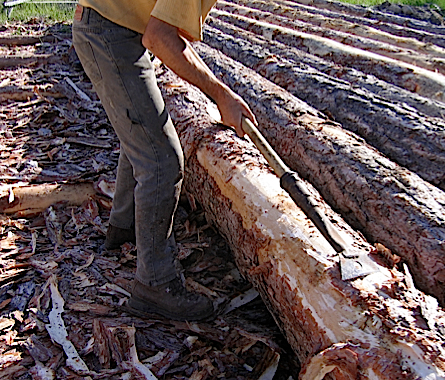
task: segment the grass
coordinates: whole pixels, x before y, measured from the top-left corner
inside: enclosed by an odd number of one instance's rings
[[[8,21],[22,21],[26,22],[33,19],[40,19],[49,22],[65,22],[73,19],[75,6],[74,4],[37,4],[23,3],[11,8],[3,7],[0,17],[0,23],[3,24]],[[8,11],[10,12],[8,16]]]
[[[8,21],[28,21],[36,18],[48,22],[56,22],[71,21],[74,14],[74,6],[65,4],[35,4],[26,3],[14,6],[9,16],[5,6],[0,14],[0,23],[3,24]],[[443,10],[445,10],[445,0],[389,0],[392,2],[418,6],[419,5],[434,4]],[[340,0],[347,3],[365,5],[367,6],[381,4],[385,0]]]

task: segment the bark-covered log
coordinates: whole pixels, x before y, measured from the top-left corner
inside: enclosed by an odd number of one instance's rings
[[[323,9],[327,9],[334,10],[339,12],[377,20],[381,22],[391,23],[397,25],[407,27],[418,30],[425,31],[442,36],[445,35],[445,26],[441,25],[435,25],[431,23],[407,17],[400,16],[374,10],[372,8],[363,6],[343,3],[338,1],[326,0],[289,0],[289,2],[299,3]]]
[[[425,54],[430,54],[437,57],[445,57],[445,49],[430,43],[424,43],[415,38],[404,37],[382,31],[374,27],[363,24],[360,19],[355,22],[345,21],[339,13],[337,17],[328,17],[329,14],[310,13],[300,6],[297,10],[295,6],[291,7],[285,3],[279,3],[275,0],[274,2],[259,0],[231,0],[232,5],[234,3],[286,17],[293,20],[298,20],[324,28],[343,32],[362,37],[369,38],[406,49],[410,49]],[[221,2],[221,1],[217,3],[217,8]]]
[[[407,112],[419,112],[432,117],[444,118],[445,112],[445,104],[441,102],[424,97],[381,80],[372,75],[366,74],[351,67],[344,67],[300,50],[283,44],[277,41],[269,40],[216,18],[209,16],[205,26],[210,25],[220,30],[224,33],[241,38],[270,51],[275,55],[286,58],[295,62],[294,65],[310,70],[306,65],[316,69],[321,72],[337,79],[348,82],[351,87],[365,89],[370,91],[376,95],[392,103],[397,103],[400,107],[405,108],[409,105]]]
[[[365,37],[359,37],[340,31],[317,26],[271,13],[258,10],[224,1],[218,1],[218,9],[231,13],[244,16],[249,18],[258,19],[264,22],[292,29],[297,31],[322,37],[350,46],[384,56],[443,74],[445,73],[445,52],[443,49],[436,55],[430,55],[399,47],[372,39],[373,35],[369,34]]]
[[[257,117],[262,132],[288,165],[313,184],[323,196],[351,225],[362,230],[371,241],[382,243],[408,262],[419,287],[437,297],[445,305],[445,194],[416,175],[390,161],[352,133],[344,130],[314,109],[247,68],[203,44],[195,44],[197,51],[216,75],[247,101]]]
[[[57,41],[56,37],[52,35],[44,35],[42,36],[18,36],[4,37],[0,37],[0,45],[8,46],[12,46],[31,45],[44,42],[53,43]],[[68,34],[65,38],[69,38]]]
[[[281,0],[273,0],[276,4],[292,8],[293,9],[298,12],[302,11],[314,14],[318,14],[327,18],[340,19],[359,25],[366,25],[386,32],[396,36],[413,38],[426,43],[430,43],[441,47],[445,47],[445,36],[420,30],[410,28],[380,21],[375,19],[364,17],[356,16],[326,8],[320,8],[291,1]]]
[[[247,32],[215,20],[210,20],[210,25],[218,26],[219,30],[212,29],[209,25],[205,28],[204,39],[206,43],[261,74],[319,110],[329,114],[346,128],[360,135],[370,144],[401,165],[415,172],[424,179],[445,190],[445,123],[444,119],[432,118],[420,114],[411,108],[385,100],[360,87],[351,85],[334,77],[330,77],[298,62],[298,57],[294,60],[287,60],[279,54],[286,51],[285,46],[281,48],[261,39],[249,37]],[[222,35],[220,29],[228,33]],[[288,50],[286,56],[291,56]]]
[[[406,89],[424,96],[441,101],[445,101],[445,76],[416,66],[339,43],[326,38],[320,37],[279,26],[218,10],[212,10],[211,15],[239,27],[280,42],[334,62],[342,66],[350,66]]]
[[[395,270],[380,267],[379,272],[350,282],[341,281],[336,255],[303,214],[280,188],[278,178],[272,174],[252,144],[235,136],[234,132],[212,124],[206,109],[212,105],[195,89],[178,81],[168,71],[158,75],[170,113],[176,125],[184,148],[186,163],[185,183],[187,188],[203,206],[207,216],[225,236],[232,249],[241,272],[255,285],[275,319],[303,364],[300,380],[322,379],[321,374],[331,372],[335,379],[388,379],[445,378],[445,358],[442,346],[445,341],[438,329],[445,316],[435,303],[435,299],[424,295],[414,288],[409,276]],[[321,201],[322,208],[330,218],[335,219],[342,234],[355,246],[367,251],[371,247],[354,232]]]
[[[0,57],[0,70],[7,67],[26,66],[30,66],[42,64],[50,63],[59,59],[50,54],[38,54],[40,55],[24,56],[16,56]]]

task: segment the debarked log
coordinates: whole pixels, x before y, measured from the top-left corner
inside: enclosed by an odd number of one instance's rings
[[[58,202],[64,201],[72,205],[79,205],[90,198],[94,196],[96,192],[92,183],[81,183],[77,184],[49,184],[27,185],[16,187],[13,185],[9,186],[5,185],[0,189],[0,213],[13,214],[11,213],[32,214],[42,212],[52,205]]]
[[[287,164],[315,186],[327,202],[340,212],[349,223],[363,232],[371,242],[380,242],[407,261],[412,271],[417,285],[423,290],[438,297],[440,303],[445,304],[445,196],[444,192],[422,180],[419,176],[399,166],[385,157],[351,132],[345,131],[340,125],[329,120],[321,113],[256,73],[204,44],[196,44],[195,48],[214,73],[249,104],[257,118],[261,132]]]
[[[297,6],[293,3],[291,8],[289,2],[285,2],[257,0],[231,0],[232,3],[243,5],[248,7],[265,11],[289,18],[293,20],[298,20],[312,24],[321,27],[344,32],[359,36],[370,38],[396,46],[417,51],[426,54],[430,54],[437,57],[444,57],[444,49],[431,43],[425,43],[420,41],[416,38],[408,37],[404,37],[379,30],[371,24],[367,24],[364,19],[354,19],[355,23],[344,19],[344,14],[337,14],[338,17],[334,17],[336,13],[311,13],[309,8],[302,6]],[[445,37],[443,41],[445,44]]]
[[[218,1],[218,9],[231,13],[244,16],[250,18],[262,20],[261,21],[306,33],[326,38],[359,49],[371,52],[391,58],[443,74],[445,73],[445,50],[436,51],[436,55],[430,55],[393,45],[373,39],[373,34],[370,33],[366,36],[357,37],[354,35],[334,29],[323,27],[315,26],[311,24],[270,13],[225,1]]]
[[[297,55],[293,61],[279,55],[282,51],[288,57],[292,57],[291,51],[286,51],[285,47],[254,37],[249,33],[212,18],[209,25],[217,26],[218,30],[205,26],[204,41],[209,45],[247,66],[317,109],[330,115],[347,129],[356,133],[397,163],[413,171],[429,182],[445,190],[445,120],[441,118],[430,118],[403,104],[382,98],[367,90],[338,79],[320,72],[299,62]],[[222,35],[221,31],[228,33]]]
[[[218,228],[230,244],[241,272],[255,285],[275,319],[303,364],[300,380],[323,379],[313,376],[332,372],[333,377],[339,379],[388,379],[445,378],[444,338],[437,330],[445,315],[434,298],[424,295],[413,287],[410,277],[396,270],[382,267],[374,274],[349,282],[341,281],[336,254],[300,210],[280,188],[278,178],[272,173],[251,142],[236,137],[234,132],[212,123],[207,110],[213,106],[200,92],[181,81],[161,67],[157,74],[168,109],[177,128],[186,155],[185,186],[204,207],[207,216]],[[335,223],[351,244],[368,252],[371,247],[323,203],[312,187],[311,191],[320,201],[320,206]]]
[[[421,113],[433,117],[443,118],[445,114],[445,104],[441,102],[424,97],[381,80],[372,75],[366,74],[351,67],[338,66],[334,63],[305,52],[296,48],[290,47],[279,42],[268,40],[260,36],[213,17],[209,16],[204,27],[204,38],[206,38],[206,31],[209,25],[231,36],[231,38],[238,38],[246,40],[253,44],[258,46],[258,50],[263,49],[269,51],[278,57],[284,57],[289,60],[294,61],[294,66],[312,72],[312,68],[332,77],[349,83],[350,87],[365,89],[386,100],[392,103],[396,103],[405,109],[408,104],[407,112]]]
[[[263,36],[268,39],[278,41],[289,46],[295,47],[319,57],[324,58],[342,66],[351,66],[365,73],[371,74],[381,79],[418,94],[434,99],[445,102],[445,76],[435,72],[384,56],[352,47],[329,39],[302,32],[246,17],[212,9],[211,15],[222,20],[233,24],[239,27]]]

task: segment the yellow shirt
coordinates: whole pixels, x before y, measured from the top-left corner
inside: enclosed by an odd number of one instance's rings
[[[115,23],[143,34],[150,15],[161,20],[179,28],[187,36],[193,40],[202,40],[202,25],[206,17],[216,0],[80,0],[80,5],[92,8],[106,18]]]

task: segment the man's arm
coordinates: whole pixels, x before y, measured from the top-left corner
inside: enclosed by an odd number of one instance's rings
[[[234,127],[237,133],[241,138],[244,134],[241,124],[242,114],[256,123],[255,118],[248,106],[244,101],[227,86],[217,79],[205,63],[201,59],[185,38],[181,36],[177,28],[154,17],[150,17],[142,39],[142,44],[161,60],[166,65],[179,76],[199,88],[216,102],[220,111],[223,124]]]

